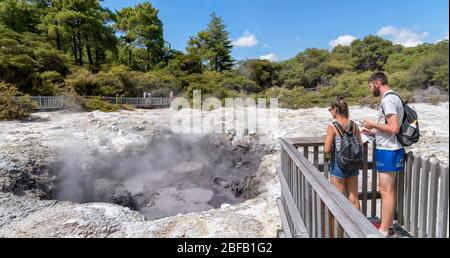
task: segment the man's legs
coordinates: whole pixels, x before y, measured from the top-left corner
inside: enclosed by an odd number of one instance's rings
[[[381,195],[381,225],[379,230],[383,232],[388,232],[393,226],[393,222],[395,213],[396,201],[396,173],[388,173],[378,172],[379,183],[379,187]]]

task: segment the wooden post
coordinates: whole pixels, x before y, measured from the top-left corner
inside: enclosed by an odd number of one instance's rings
[[[449,201],[449,174],[448,165],[444,166],[441,166],[440,186],[439,197],[438,222],[438,235],[436,235],[440,238],[446,238],[447,236],[448,217]]]
[[[329,176],[329,161],[327,159],[325,151],[323,154],[324,156],[323,158],[324,162],[323,171],[324,169],[323,173],[326,179],[327,178],[328,180]]]
[[[422,169],[420,177],[420,196],[419,200],[420,204],[419,209],[419,232],[418,237],[423,238],[425,238],[427,233],[427,228],[426,230],[427,224],[427,214],[428,194],[429,180],[430,166],[430,162],[428,157],[427,159],[423,160],[422,161]]]
[[[314,146],[313,163],[313,165],[317,168],[319,168],[319,146]]]
[[[436,232],[437,210],[437,206],[439,179],[439,171],[440,169],[439,162],[435,161],[431,161],[430,180],[430,191],[428,209],[428,214],[427,237],[430,238],[435,238],[436,236]]]
[[[326,209],[324,204],[322,200],[320,200],[320,230],[321,238],[326,238],[326,229],[327,225],[326,220],[327,219],[325,213],[326,215]]]
[[[408,232],[409,231],[411,226],[411,198],[412,178],[412,170],[413,166],[414,158],[413,154],[411,152],[407,154],[406,171],[406,175],[405,173],[406,179],[406,192],[404,208],[405,209],[404,214],[405,212],[405,228]]]
[[[398,224],[403,225],[404,223],[404,204],[405,188],[404,183],[405,185],[406,162],[407,156],[405,154],[404,168],[403,166],[402,172],[397,174],[397,195],[396,208],[397,206],[396,213],[396,219]]]
[[[364,146],[364,160],[362,174],[362,212],[367,218],[367,204],[368,200],[367,195],[368,189],[368,143],[365,143]]]
[[[418,219],[419,197],[420,175],[421,163],[422,159],[421,159],[420,155],[415,155],[414,160],[413,176],[412,195],[412,205],[411,218],[412,216],[411,222],[412,232],[410,228],[409,232],[411,232],[414,237],[418,237]]]
[[[371,189],[372,193],[371,200],[371,217],[376,217],[377,213],[377,195],[376,197],[377,189],[377,179],[376,160],[376,144],[377,143],[373,142],[373,146],[372,161],[373,164],[372,169],[372,184]]]
[[[318,219],[317,206],[317,196],[315,191],[311,187],[312,199],[311,197],[312,205],[312,231],[311,235],[315,238],[317,238],[318,233],[317,232]]]

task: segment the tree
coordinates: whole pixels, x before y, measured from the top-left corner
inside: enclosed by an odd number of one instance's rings
[[[60,52],[53,48],[46,42],[46,38],[29,32],[20,34],[9,29],[0,24],[0,80],[9,83],[15,84],[19,90],[25,93],[40,93],[44,77],[40,76],[44,73],[51,72],[55,75],[63,77],[69,73],[67,58]]]
[[[126,7],[117,12],[116,17],[117,15],[117,21],[114,26],[119,32],[123,34],[121,38],[126,45],[128,53],[128,67],[132,68],[132,57],[133,45],[137,37],[135,33],[134,29],[136,25],[136,19],[134,19],[134,9],[130,7]]]
[[[208,25],[206,30],[199,32],[196,37],[190,37],[187,48],[188,53],[196,55],[201,58],[203,63],[206,63],[208,70],[220,72],[225,70],[229,70],[234,66],[234,61],[231,55],[232,45],[229,39],[229,33],[226,29],[226,26],[221,18],[214,13],[211,16],[211,21]]]
[[[325,63],[328,59],[330,55],[327,50],[312,48],[310,48],[297,55],[296,59],[299,63],[303,65],[304,73],[300,80],[300,84],[308,88],[316,88],[320,84],[327,84],[330,79],[330,74],[325,65]]]
[[[147,2],[136,5],[134,8],[128,7],[121,10],[117,13],[117,21],[115,25],[116,29],[123,34],[121,39],[127,44],[128,60],[128,66],[133,67],[132,61],[133,49],[136,47],[146,49],[146,70],[148,71],[152,66],[156,65],[163,60],[165,56],[164,45],[165,42],[163,36],[163,25],[161,21],[158,17],[158,10],[153,7],[151,3]]]
[[[163,26],[162,22],[158,19],[158,10],[154,8],[151,3],[145,2],[136,6],[135,11],[135,17],[137,26],[134,28],[138,43],[146,48],[147,56],[147,70],[150,70],[150,67],[159,63],[163,59],[164,51]]]
[[[191,54],[186,55],[182,53],[179,53],[174,59],[170,60],[168,65],[166,69],[169,73],[177,76],[180,77],[197,73],[199,74],[202,73],[202,66],[201,61],[199,57]]]
[[[253,60],[249,60],[242,62],[238,68],[239,74],[255,82],[259,87],[263,88],[268,88],[272,86],[272,82],[275,76],[275,70],[271,62],[267,60],[262,60],[257,59]]]
[[[356,61],[356,70],[361,72],[368,71],[383,71],[386,63],[388,59],[391,54],[400,52],[403,46],[399,45],[395,45],[390,41],[381,38],[377,36],[370,35],[361,40],[356,40],[352,42],[351,47],[351,53],[353,57]]]
[[[24,0],[2,0],[0,3],[0,23],[2,23],[7,27],[15,31],[20,33],[25,32],[37,32],[36,26],[39,22],[39,10],[28,1]]]

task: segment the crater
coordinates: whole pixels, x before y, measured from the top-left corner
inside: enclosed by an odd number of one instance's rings
[[[140,212],[149,220],[153,220],[183,214],[219,208],[223,205],[233,205],[255,197],[258,193],[258,186],[249,178],[258,170],[261,160],[269,151],[264,145],[259,144],[257,138],[250,136],[245,136],[238,141],[234,140],[234,135],[226,134],[194,135],[183,135],[175,134],[157,136],[145,143],[129,146],[120,152],[107,154],[96,152],[90,154],[90,160],[78,159],[81,154],[69,152],[59,156],[58,162],[51,164],[49,168],[50,174],[56,178],[51,189],[49,198],[80,203],[104,202],[117,204]]]

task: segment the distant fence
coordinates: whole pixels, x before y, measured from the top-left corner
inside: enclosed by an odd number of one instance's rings
[[[370,230],[366,222],[360,221],[361,217],[354,214],[354,210],[348,200],[337,197],[335,191],[325,188],[329,187],[334,188],[328,181],[329,177],[329,165],[323,150],[325,137],[315,137],[313,138],[294,138],[281,140],[281,167],[279,173],[282,191],[282,197],[279,201],[279,207],[282,214],[283,230],[287,236],[332,237],[358,236],[365,237],[360,231],[353,232],[345,229],[344,225],[359,225],[367,234]],[[425,238],[442,238],[449,237],[449,187],[448,164],[441,164],[437,161],[433,161],[420,155],[409,152],[406,157],[404,173],[397,174],[397,204],[395,216],[398,224],[402,226],[411,236]],[[361,203],[361,214],[363,218],[380,216],[379,206],[381,197],[378,188],[376,168],[374,164],[375,156],[374,143],[370,149],[367,143],[364,146],[365,158],[360,175],[361,182],[359,196]],[[321,197],[321,202],[316,201],[320,196],[320,190],[328,195],[328,203],[332,203],[337,200],[347,203],[342,205],[340,209],[331,210]],[[311,180],[317,181],[326,187],[321,190],[313,185]],[[327,183],[320,179],[316,178],[319,174]],[[343,219],[347,222],[342,223]],[[323,207],[325,203],[325,212]]]
[[[141,98],[133,98],[105,97],[101,97],[101,99],[102,99],[109,102],[113,104],[126,104],[135,106],[139,108],[147,108],[154,107],[169,106],[170,104],[170,98],[168,97],[163,97]]]
[[[98,97],[105,101],[109,102],[113,104],[125,104],[134,106],[137,108],[159,108],[166,107],[170,106],[170,97],[137,98],[131,98],[109,97]],[[73,103],[71,97],[67,96],[32,96],[28,98],[36,103],[35,104],[34,110],[53,110],[64,109],[70,107],[70,103]],[[79,97],[83,100],[89,100],[95,97]],[[19,100],[19,97],[14,98]]]

